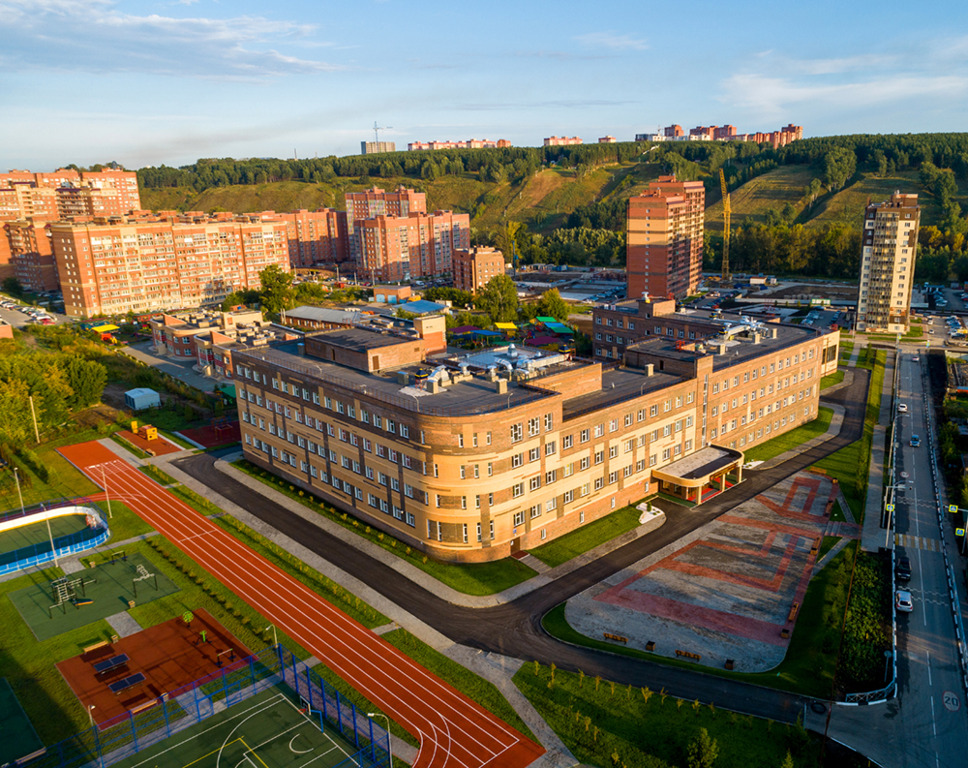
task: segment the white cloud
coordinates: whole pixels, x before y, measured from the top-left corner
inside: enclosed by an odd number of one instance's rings
[[[573,37],[575,41],[584,46],[595,48],[604,48],[615,51],[636,50],[646,50],[648,46],[645,40],[634,38],[629,35],[621,35],[611,32],[592,32]]]
[[[143,16],[122,13],[111,0],[0,0],[0,31],[8,42],[3,55],[5,66],[13,70],[66,68],[84,72],[143,72],[184,76],[257,78],[271,75],[327,71],[343,68],[337,65],[280,51],[283,46],[295,47],[320,46],[315,26],[254,16],[238,16],[226,18],[193,17],[183,18],[153,14]]]

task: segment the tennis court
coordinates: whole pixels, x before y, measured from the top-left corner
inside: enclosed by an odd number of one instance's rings
[[[178,591],[177,587],[145,557],[137,552],[125,556],[120,551],[100,565],[70,574],[66,583],[66,589],[60,589],[46,580],[9,594],[11,600],[38,640],[44,640],[127,610],[131,600],[143,604]],[[91,643],[103,638],[92,637]]]
[[[6,678],[0,678],[0,735],[0,765],[6,765],[29,755],[41,749],[43,745]]]
[[[300,708],[280,686],[253,697],[120,762],[113,764],[112,768],[152,768],[162,765],[172,768],[295,768],[334,768],[354,755],[358,750],[327,725],[322,731],[318,715]]]

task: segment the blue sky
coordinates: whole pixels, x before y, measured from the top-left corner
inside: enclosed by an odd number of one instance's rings
[[[579,135],[587,142],[610,133],[621,140],[674,122],[685,126],[733,123],[740,132],[775,129],[789,122],[804,125],[806,135],[959,131],[968,127],[968,6],[961,2],[744,2],[560,2],[406,3],[395,0],[278,0],[272,3],[243,0],[0,0],[0,169],[50,170],[71,162],[84,165],[115,160],[131,168],[158,164],[181,165],[202,157],[357,155],[360,140],[372,139],[374,121],[387,127],[380,135],[404,150],[408,141],[506,137],[515,145],[536,146],[549,135]]]

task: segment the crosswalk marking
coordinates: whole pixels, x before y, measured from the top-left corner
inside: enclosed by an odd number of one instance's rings
[[[895,546],[902,546],[908,549],[918,549],[926,551],[941,551],[942,547],[941,540],[903,534],[895,534]]]

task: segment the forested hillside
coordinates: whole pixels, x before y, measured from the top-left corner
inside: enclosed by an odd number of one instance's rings
[[[722,167],[731,193],[732,213],[731,265],[735,271],[811,274],[856,278],[860,223],[867,200],[884,201],[894,190],[921,195],[922,234],[917,276],[927,279],[968,278],[965,236],[968,231],[968,134],[921,134],[917,135],[859,135],[806,139],[779,149],[747,143],[698,142],[646,144],[632,142],[558,147],[436,151],[295,160],[261,159],[206,159],[182,168],[154,167],[138,170],[144,206],[154,209],[258,211],[343,206],[344,193],[376,185],[391,189],[401,184],[426,192],[430,209],[451,209],[470,214],[474,241],[513,250],[520,262],[624,266],[625,205],[628,198],[662,173],[675,173],[682,179],[704,181],[707,201],[706,268],[718,268],[722,241],[722,212],[719,171]]]

